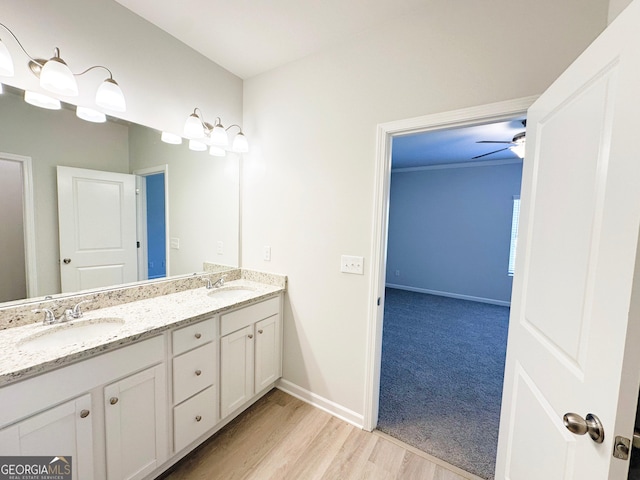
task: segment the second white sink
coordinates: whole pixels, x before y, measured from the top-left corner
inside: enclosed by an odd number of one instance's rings
[[[246,297],[255,292],[253,288],[238,286],[229,286],[227,287],[222,287],[214,289],[210,292],[208,294],[209,297],[220,300],[235,300],[240,299]]]

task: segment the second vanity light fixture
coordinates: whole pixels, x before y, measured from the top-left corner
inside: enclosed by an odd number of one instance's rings
[[[126,104],[124,96],[111,71],[103,65],[94,65],[79,73],[73,73],[61,57],[60,51],[56,46],[53,56],[48,60],[33,57],[25,49],[14,33],[5,25],[0,23],[3,28],[10,33],[29,60],[28,64],[30,71],[40,79],[40,88],[58,95],[72,97],[79,94],[76,78],[85,74],[94,69],[102,69],[107,71],[109,75],[98,87],[95,98],[95,103],[104,109],[119,112],[126,112]],[[25,101],[34,105],[50,109],[60,109],[60,100],[35,92],[25,92]],[[14,75],[14,66],[12,58],[6,45],[0,40],[0,76],[6,76],[10,77]],[[92,108],[78,106],[76,112],[78,117],[93,122],[102,122],[106,120],[105,114]]]
[[[214,125],[205,121],[202,112],[199,108],[195,108],[192,114],[190,114],[185,123],[183,133],[184,137],[189,139],[189,147],[191,150],[202,151],[209,149],[209,153],[214,156],[224,156],[227,149],[237,153],[245,153],[249,151],[248,143],[239,125],[234,124],[226,128],[222,125],[220,117],[216,117]],[[181,143],[180,137],[163,132],[162,140],[168,143]],[[239,131],[235,136],[230,149],[229,144],[228,130],[236,126]]]

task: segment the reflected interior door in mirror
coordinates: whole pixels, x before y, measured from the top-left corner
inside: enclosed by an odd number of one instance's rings
[[[134,175],[57,166],[61,285],[63,293],[133,282],[138,279],[137,266],[135,179]]]

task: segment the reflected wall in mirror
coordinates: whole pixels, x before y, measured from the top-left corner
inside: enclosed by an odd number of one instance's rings
[[[107,123],[97,124],[79,120],[71,109],[52,111],[28,105],[22,99],[22,91],[4,86],[4,94],[0,95],[0,157],[14,160],[0,163],[0,175],[12,186],[23,173],[2,169],[2,165],[16,165],[16,159],[30,159],[32,205],[15,203],[11,216],[8,207],[2,215],[2,261],[0,271],[0,301],[18,300],[26,296],[35,297],[61,293],[59,236],[56,173],[57,165],[120,173],[146,172],[144,175],[158,171],[166,172],[164,182],[167,189],[167,236],[169,240],[167,271],[171,276],[201,271],[204,261],[233,266],[238,266],[239,220],[239,157],[229,152],[226,157],[213,157],[204,152],[189,151],[187,141],[181,145],[171,145],[163,143],[157,130],[111,118]],[[36,258],[25,264],[24,253],[9,253],[9,242],[19,245],[32,243]],[[20,196],[20,188],[3,188],[2,205],[9,205],[7,195]],[[20,209],[27,208],[27,225],[20,225]],[[8,268],[6,260],[18,257]]]

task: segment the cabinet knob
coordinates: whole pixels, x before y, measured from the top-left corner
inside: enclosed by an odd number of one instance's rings
[[[248,337],[250,339],[254,338],[253,337],[253,334],[249,334]]]
[[[261,329],[259,329],[258,332],[259,334],[263,334],[263,330]]]
[[[200,371],[202,370],[198,369],[195,371],[195,375],[198,376],[200,376],[202,372]]]
[[[200,339],[202,335],[200,334],[202,333],[195,333],[195,337],[196,339]]]
[[[197,415],[195,418],[196,421],[199,422],[203,419],[202,418],[200,415]]]
[[[82,418],[86,418],[90,413],[90,411],[86,409],[83,409],[80,413],[80,417]]]
[[[111,405],[114,405],[118,403],[119,399],[116,397],[111,397],[109,401]]]

